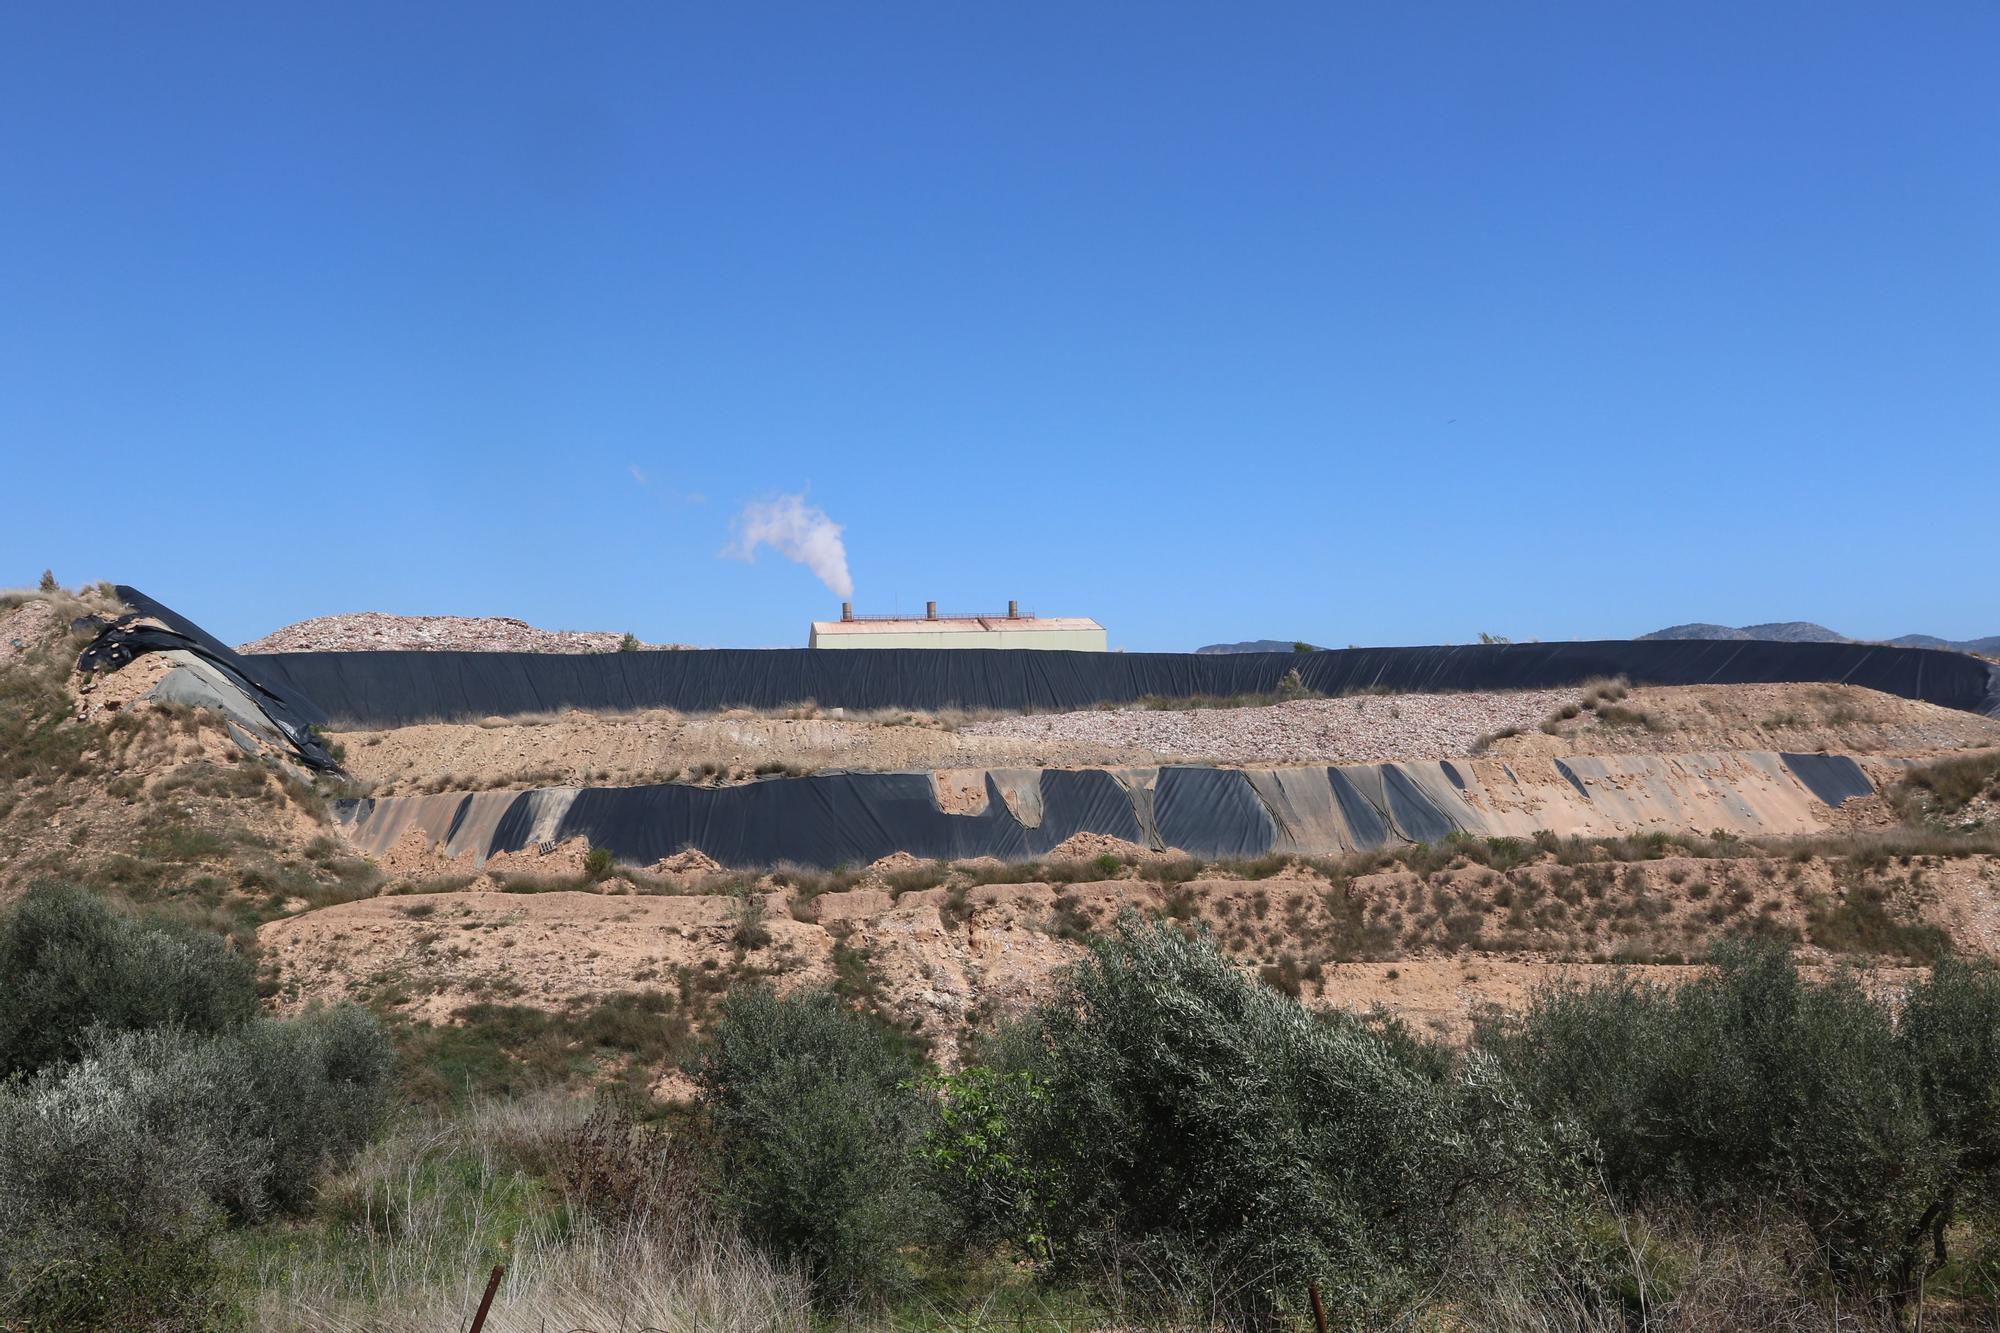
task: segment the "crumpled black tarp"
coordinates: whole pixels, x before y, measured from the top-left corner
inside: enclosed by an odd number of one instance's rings
[[[264,658],[245,659],[178,614],[130,586],[116,585],[116,593],[133,612],[110,623],[79,655],[77,670],[87,673],[117,671],[145,653],[178,649],[198,656],[234,682],[287,741],[301,762],[320,771],[339,771],[339,765],[311,728],[327,723],[326,715],[308,698],[281,680],[275,682],[261,668]],[[157,621],[158,625],[138,624],[142,618]]]
[[[1636,685],[1842,683],[2000,717],[2000,668],[1957,652],[1858,644],[1637,640],[1593,642],[1360,649],[1284,654],[1154,654],[1013,650],[712,650],[585,654],[376,651],[256,655],[260,679],[316,703],[343,725],[376,727],[562,710],[777,708],[812,701],[824,707],[933,709],[955,707],[1055,712],[1158,697],[1228,696],[1271,693],[1292,670],[1307,688],[1332,696],[1372,688],[1403,692],[1560,688],[1595,677],[1625,676]]]

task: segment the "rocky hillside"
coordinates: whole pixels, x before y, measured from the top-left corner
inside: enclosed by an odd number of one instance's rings
[[[1195,653],[1204,655],[1249,653],[1268,653],[1291,652],[1298,649],[1300,641],[1288,640],[1259,639],[1254,640],[1206,645],[1196,649]]]

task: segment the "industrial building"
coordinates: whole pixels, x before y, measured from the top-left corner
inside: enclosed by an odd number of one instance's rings
[[[851,603],[842,603],[840,620],[812,622],[809,644],[811,648],[842,649],[905,648],[936,649],[1043,649],[1094,652],[1108,651],[1107,631],[1094,620],[1082,617],[1040,617],[1019,612],[1018,602],[1010,601],[1005,615],[940,615],[933,600],[923,616],[855,616]]]

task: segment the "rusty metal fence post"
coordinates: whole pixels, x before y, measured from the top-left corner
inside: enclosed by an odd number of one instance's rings
[[[495,1298],[503,1272],[503,1265],[495,1265],[491,1272],[479,1305],[470,1325],[469,1333],[481,1333]]]

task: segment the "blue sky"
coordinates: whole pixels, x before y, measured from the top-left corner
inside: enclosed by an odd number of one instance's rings
[[[1986,1],[1811,4],[984,5],[8,5],[0,20],[0,580],[132,581],[233,641],[312,614],[365,609],[502,615],[707,644],[794,645],[838,600],[810,571],[765,548],[749,563],[723,555],[744,505],[796,494],[840,524],[860,610],[1023,606],[1100,618],[1132,650],[1274,635],[1338,644],[1625,636],[1681,620],[1817,619],[1855,635],[1995,633],[2000,458],[2000,8]]]

